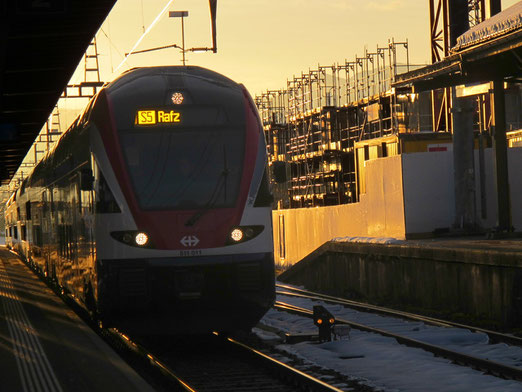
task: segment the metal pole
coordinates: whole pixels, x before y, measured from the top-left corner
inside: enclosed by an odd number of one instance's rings
[[[46,125],[46,152],[48,152],[50,148],[50,129],[52,125],[52,122],[51,125],[49,124],[51,120],[52,117],[50,117],[47,122]]]
[[[406,39],[405,47],[406,47],[407,64],[407,69],[408,73],[410,71],[410,67],[409,52],[408,39]]]
[[[508,171],[507,142],[506,137],[506,121],[505,108],[504,81],[501,79],[493,81],[493,95],[492,99],[493,107],[493,122],[492,120],[494,150],[495,158],[494,162],[495,166],[498,214],[497,220],[499,231],[511,231],[512,225],[511,218],[510,197]]]
[[[169,13],[169,17],[173,17],[175,18],[180,17],[181,19],[182,40],[182,63],[184,67],[186,65],[185,50],[184,28],[184,17],[188,17],[188,11],[170,11]],[[174,47],[178,47],[179,49],[179,46],[173,45]]]
[[[184,67],[186,65],[185,52],[185,48],[184,31],[184,16],[182,16],[181,18],[182,24],[181,22],[182,28],[182,51],[183,57],[182,62]]]

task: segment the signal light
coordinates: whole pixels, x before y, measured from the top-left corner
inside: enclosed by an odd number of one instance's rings
[[[319,341],[331,341],[332,328],[335,323],[335,319],[333,315],[324,307],[316,304],[313,308],[313,317],[314,323],[319,329]]]

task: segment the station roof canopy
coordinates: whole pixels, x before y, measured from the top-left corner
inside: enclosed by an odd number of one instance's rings
[[[398,75],[394,87],[414,86],[414,91],[418,92],[459,85],[476,83],[502,79],[512,79],[521,82],[522,72],[522,2],[518,3],[475,26],[457,38],[457,44],[451,49],[450,54],[441,61],[430,65],[404,74]]]
[[[116,0],[47,0],[43,1],[25,0],[0,0],[0,184],[7,184],[15,173],[39,132],[44,125],[96,32],[112,8]]]

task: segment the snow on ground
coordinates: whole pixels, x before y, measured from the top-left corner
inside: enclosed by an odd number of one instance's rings
[[[505,380],[485,374],[467,367],[452,364],[449,360],[435,356],[429,352],[399,344],[395,339],[352,329],[348,339],[322,343],[305,342],[291,345],[285,344],[276,345],[278,349],[295,355],[310,363],[333,370],[359,380],[366,385],[388,392],[430,391],[518,392],[522,391],[522,382]],[[461,329],[429,326],[421,322],[414,322],[357,311],[337,305],[330,305],[316,301],[277,295],[279,300],[310,309],[315,304],[322,304],[338,318],[373,326],[430,343],[465,352],[471,355],[477,355],[513,366],[522,366],[522,349],[501,344],[488,345],[488,336]],[[288,333],[313,333],[317,330],[311,319],[271,309],[260,322],[263,324]],[[270,334],[256,329],[261,338],[271,340]]]

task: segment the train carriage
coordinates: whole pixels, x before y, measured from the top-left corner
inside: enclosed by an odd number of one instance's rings
[[[266,173],[266,145],[258,114],[250,96],[244,87],[213,71],[192,66],[138,68],[127,72],[102,89],[62,137],[54,150],[43,159],[7,204],[7,242],[45,275],[53,279],[108,325],[139,332],[172,334],[247,329],[254,325],[274,301],[274,273],[271,216],[271,200]]]

